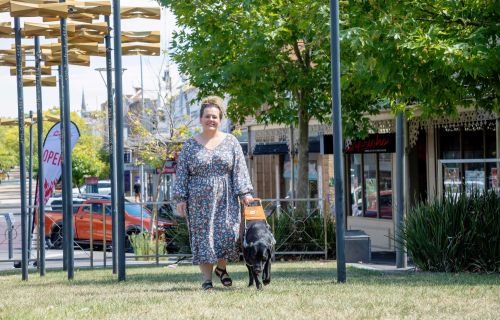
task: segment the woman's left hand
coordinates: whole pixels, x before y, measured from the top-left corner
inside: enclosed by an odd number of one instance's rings
[[[250,206],[248,205],[255,199],[251,196],[249,195],[247,195],[241,198],[243,199],[241,199],[242,203],[246,206]]]

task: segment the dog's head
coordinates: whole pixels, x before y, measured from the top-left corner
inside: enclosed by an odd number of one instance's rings
[[[252,267],[254,271],[258,274],[262,273],[263,267],[265,262],[271,258],[272,252],[272,245],[265,241],[260,240],[248,243],[244,240],[243,247],[243,252],[246,264]]]

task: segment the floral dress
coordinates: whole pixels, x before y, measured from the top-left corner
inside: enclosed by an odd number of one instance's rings
[[[174,198],[178,202],[183,201],[187,202],[187,217],[191,248],[193,256],[193,264],[200,264],[205,263],[214,264],[220,259],[235,260],[237,256],[236,243],[238,239],[241,219],[239,197],[247,195],[253,191],[241,146],[235,137],[228,134],[218,146],[213,149],[208,149],[193,138],[188,139],[185,143],[177,161],[176,179],[173,190]]]

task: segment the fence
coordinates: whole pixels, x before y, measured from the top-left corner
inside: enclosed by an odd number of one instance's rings
[[[175,214],[174,204],[170,202],[149,202],[137,203],[125,201],[126,241],[126,259],[128,265],[139,264],[171,264],[190,258],[189,238],[186,221]],[[276,239],[275,255],[287,258],[299,259],[312,255],[325,258],[332,257],[334,245],[334,227],[329,214],[325,215],[321,208],[321,199],[266,199],[262,201],[268,220]],[[109,198],[81,203],[75,197],[73,207],[74,231],[75,267],[109,267],[112,263],[112,223],[112,212]],[[11,269],[13,264],[21,260],[21,219],[19,206],[0,205],[0,270]],[[63,240],[62,215],[59,205],[46,208],[45,229],[46,238],[44,244],[47,249],[45,259],[47,268],[63,268]],[[30,244],[30,262],[37,264],[39,257],[38,224],[29,224],[34,226]],[[152,211],[157,210],[158,214],[153,220]],[[32,207],[27,210],[31,212],[36,208]],[[28,221],[33,221],[31,216]]]

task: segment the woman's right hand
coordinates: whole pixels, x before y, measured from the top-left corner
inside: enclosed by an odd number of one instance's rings
[[[182,217],[186,217],[186,202],[179,202],[178,204],[177,202],[176,210],[177,214]]]

